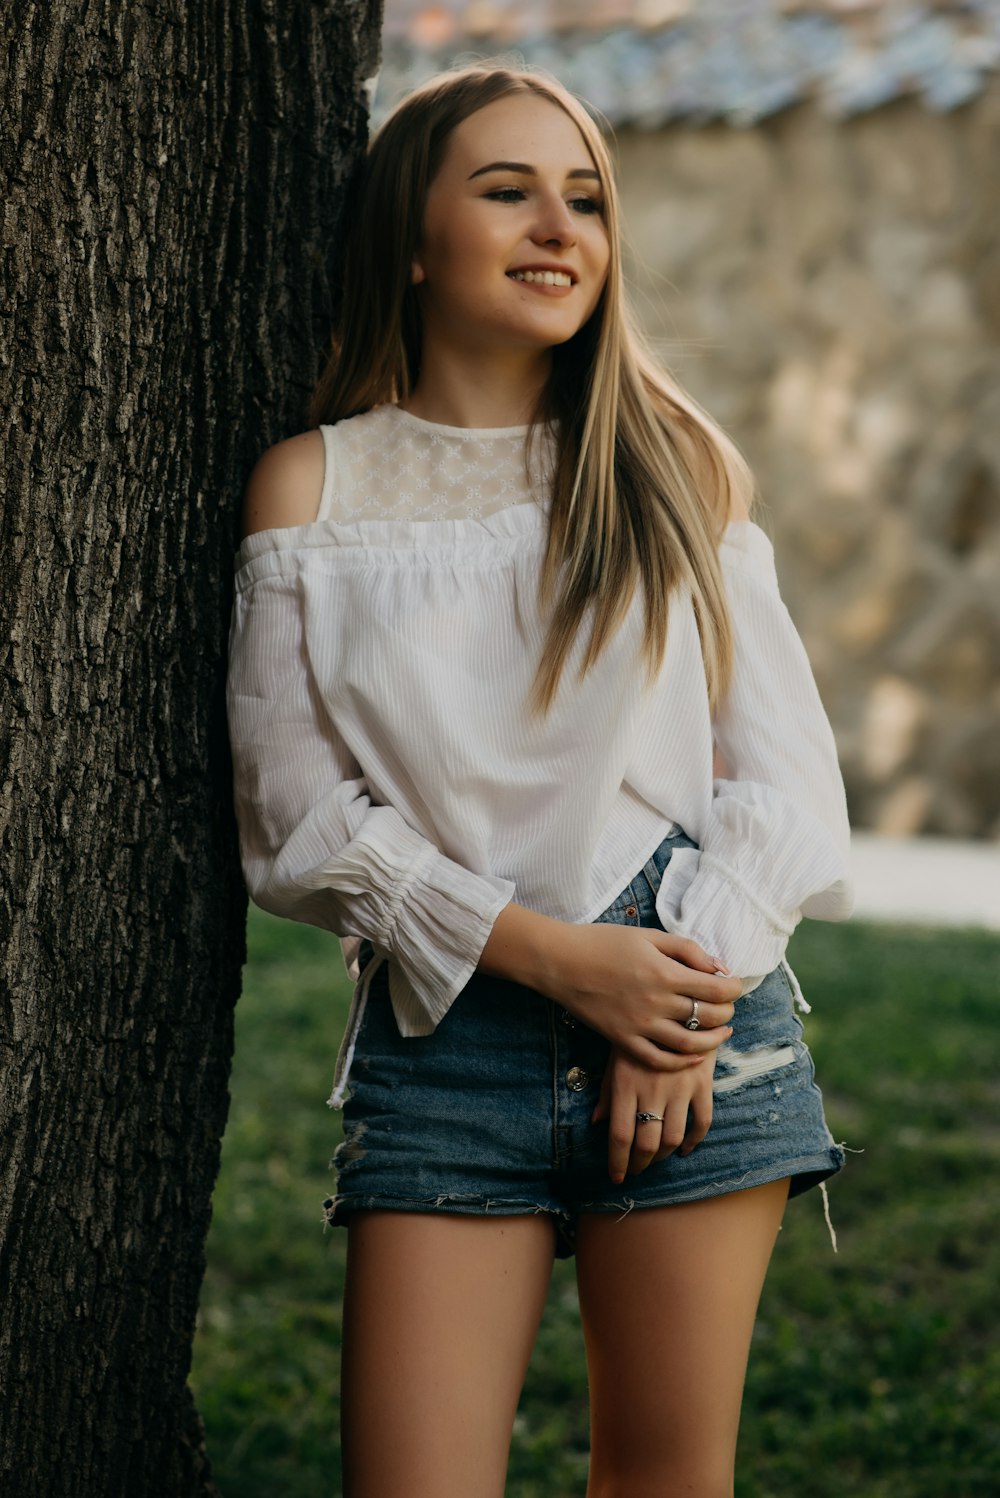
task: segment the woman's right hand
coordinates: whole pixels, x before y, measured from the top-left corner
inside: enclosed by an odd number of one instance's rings
[[[500,912],[480,957],[479,969],[530,987],[558,1003],[640,1063],[665,1072],[694,1065],[724,1042],[743,983],[719,970],[721,965],[692,941],[652,928],[627,927],[608,923],[577,925],[544,917],[512,902]],[[692,1013],[692,1001],[697,1001],[700,1029],[691,1032],[685,1026]]]
[[[695,1064],[729,1038],[735,1003],[742,993],[742,981],[719,970],[720,965],[696,943],[655,928],[640,928],[601,923],[590,925],[564,925],[550,955],[551,975],[541,990],[636,1061],[660,1071],[677,1070]],[[685,1023],[693,1014],[693,1001],[698,1003],[699,1030],[688,1030]]]

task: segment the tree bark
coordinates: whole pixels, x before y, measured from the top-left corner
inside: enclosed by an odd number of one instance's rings
[[[16,0],[1,19],[0,239],[10,315],[0,319],[0,406],[10,425],[0,472],[0,634],[5,702],[0,755],[0,1487],[7,1498],[186,1498],[212,1489],[187,1382],[210,1205],[223,1129],[245,910],[231,807],[222,689],[240,491],[253,460],[271,442],[300,429],[322,346],[339,190],[366,137],[366,80],[377,68],[380,0]]]

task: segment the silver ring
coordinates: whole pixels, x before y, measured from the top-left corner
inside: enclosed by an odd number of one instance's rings
[[[699,1006],[697,1000],[691,999],[692,1007],[690,1018],[684,1022],[685,1028],[691,1031],[698,1031],[701,1027],[698,1017],[698,1010]]]
[[[636,1112],[635,1118],[637,1123],[643,1124],[655,1121],[659,1122],[663,1122],[663,1116],[657,1113],[645,1111]]]

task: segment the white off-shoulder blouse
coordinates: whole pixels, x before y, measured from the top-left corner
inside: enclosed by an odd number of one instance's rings
[[[691,599],[681,592],[672,601],[666,654],[653,686],[647,685],[641,654],[643,606],[638,598],[608,648],[582,680],[577,675],[587,630],[581,632],[549,715],[533,716],[527,701],[547,631],[536,593],[546,534],[547,439],[525,461],[525,429],[472,430],[439,426],[388,405],[322,430],[328,460],[319,517],[312,524],[252,534],[238,553],[228,698],[243,865],[251,898],[269,911],[326,928],[342,937],[349,960],[366,937],[377,955],[359,981],[331,1102],[341,1101],[372,970],[387,960],[391,1000],[403,1036],[433,1031],[472,975],[494,921],[509,900],[566,922],[590,922],[627,885],[673,826],[683,827],[699,848],[674,851],[657,897],[663,928],[693,938],[752,986],[780,962],[801,916],[844,919],[852,907],[845,797],[832,734],[801,642],[780,598],[770,542],[753,523],[730,524],[720,554],[735,633],[735,664],[728,696],[712,720]],[[713,744],[719,746],[729,778],[713,780]]]

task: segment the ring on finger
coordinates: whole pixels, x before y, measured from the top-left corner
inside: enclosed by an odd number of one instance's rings
[[[655,1121],[658,1122],[663,1122],[664,1116],[655,1112],[645,1111],[638,1111],[635,1115],[636,1123],[643,1124]]]
[[[690,1016],[684,1023],[687,1030],[694,1031],[700,1030],[701,1026],[698,1016],[699,1002],[693,998],[691,1001],[692,1007]]]

